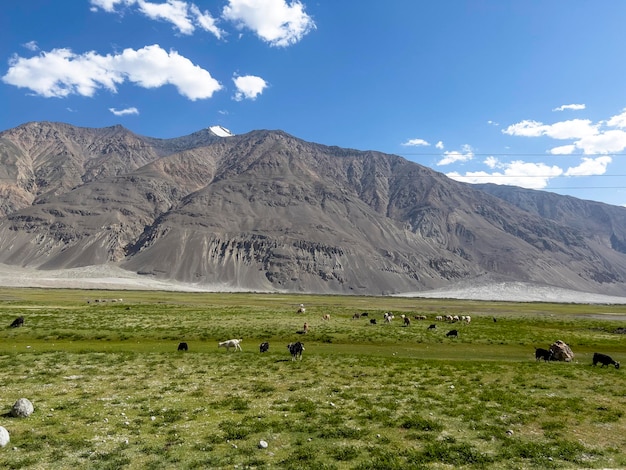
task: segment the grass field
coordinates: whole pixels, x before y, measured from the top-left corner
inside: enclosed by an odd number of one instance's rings
[[[281,469],[626,468],[626,382],[623,369],[591,367],[593,351],[608,353],[618,360],[626,360],[626,336],[616,332],[626,326],[626,306],[490,302],[452,300],[264,294],[201,294],[135,291],[0,289],[0,424],[10,432],[11,442],[0,450],[0,468],[49,469],[166,469],[277,468]],[[577,354],[572,363],[534,361],[534,347],[546,347],[560,338]],[[28,418],[10,418],[11,405],[22,396],[32,401],[36,411]],[[472,315],[470,325],[435,322],[435,315]],[[243,337],[242,353],[217,349],[217,341]],[[298,340],[306,345],[302,361],[292,362],[286,344]],[[393,311],[397,318],[389,325],[381,321],[384,312]],[[26,319],[23,328],[7,327],[21,314]],[[451,327],[460,330],[458,339],[444,336]],[[270,342],[269,352],[261,354],[258,347],[262,341]],[[411,326],[403,327],[398,315],[409,315]],[[176,351],[181,340],[190,344],[187,352]],[[311,326],[308,334],[298,334],[305,321]],[[356,312],[368,312],[368,318],[351,319]],[[306,305],[306,314],[295,313],[300,302]],[[427,315],[427,321],[413,320],[415,315]]]

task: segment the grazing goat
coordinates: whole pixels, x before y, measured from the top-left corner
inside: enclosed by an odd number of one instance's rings
[[[298,314],[303,314],[307,311],[306,310],[304,306],[304,304],[300,304],[300,306],[297,311]]]
[[[297,343],[290,343],[286,346],[290,352],[292,357],[292,361],[294,361],[298,359],[302,360],[302,353],[305,349],[304,344],[300,342],[295,342]]]
[[[308,333],[309,329],[309,326],[307,322],[305,322],[303,327],[303,331],[305,334]]]
[[[10,326],[11,328],[15,328],[23,326],[24,322],[24,318],[23,316],[19,316],[12,322]]]
[[[374,325],[378,324],[377,323],[376,319],[370,319],[370,324]]]
[[[429,325],[427,329],[429,330],[433,330],[436,329],[437,325],[436,327],[436,324],[432,324],[430,325]]]
[[[366,317],[368,316],[368,312],[362,312],[361,315],[362,317]]]
[[[267,352],[269,349],[269,344],[268,342],[265,342],[261,343],[259,348],[261,353]]]
[[[620,363],[614,360],[609,356],[605,354],[599,353],[594,353],[593,358],[593,366],[596,366],[598,362],[600,363],[602,367],[610,365],[614,365],[616,369],[619,369],[620,365]]]
[[[354,313],[352,317],[352,319],[359,319],[361,316],[362,315],[358,313]]]
[[[178,351],[188,351],[188,344],[185,342],[180,342],[178,346]]]
[[[410,321],[409,317],[406,317],[405,315],[404,320],[404,326],[410,326],[411,321]]]
[[[446,336],[449,337],[458,337],[458,331],[455,329],[453,329],[446,333]]]
[[[223,347],[227,349],[228,352],[232,346],[236,352],[237,350],[242,351],[240,344],[242,341],[242,339],[231,339],[226,341],[220,342],[218,344],[218,348]]]
[[[322,318],[322,320],[327,321],[331,320],[330,319],[330,314],[325,314]]]
[[[553,353],[551,350],[547,350],[543,348],[536,348],[535,351],[535,355],[536,361],[538,361],[542,359],[547,362],[552,360]]]

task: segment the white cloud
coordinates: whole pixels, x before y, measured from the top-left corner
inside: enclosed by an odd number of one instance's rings
[[[92,5],[92,10],[97,10],[97,8],[100,8],[107,12],[115,12],[115,7],[119,4],[130,4],[134,3],[134,0],[126,1],[128,0],[91,0],[90,2]]]
[[[554,147],[548,151],[553,155],[570,155],[579,150],[588,155],[616,153],[626,149],[626,108],[620,114],[613,116],[608,120],[595,123],[585,119],[577,119],[557,122],[549,125],[534,120],[524,120],[509,126],[501,131],[505,134],[526,137],[539,137],[544,136],[560,140],[574,140],[570,144]]]
[[[572,120],[557,122],[551,125],[547,126],[545,133],[548,137],[561,140],[570,139],[576,139],[596,134],[598,131],[598,125],[593,125],[590,120],[576,119]]]
[[[109,111],[116,116],[134,115],[138,115],[139,113],[138,109],[135,107],[131,107],[129,108],[121,109],[119,110],[115,108],[109,108]]]
[[[575,144],[570,144],[566,145],[560,146],[550,149],[550,153],[553,155],[569,155],[573,153],[576,149],[577,148]]]
[[[24,47],[29,50],[35,52],[39,50],[39,47],[36,41],[33,40],[23,44],[23,48]]]
[[[298,0],[293,0],[289,2],[285,0],[227,0],[227,4],[223,7],[220,19],[233,23],[238,30],[248,29],[255,33],[259,38],[272,46],[285,47],[297,43],[316,26],[313,20],[305,11],[304,4]],[[134,8],[149,19],[169,22],[182,34],[190,35],[194,33],[197,27],[214,34],[220,40],[227,34],[217,26],[218,20],[207,11],[202,12],[198,6],[193,3],[182,0],[167,0],[163,2],[152,2],[145,0],[90,0],[92,11],[102,10],[109,13],[116,13],[118,8]]]
[[[533,137],[546,136],[556,139],[576,139],[597,134],[598,130],[598,125],[593,125],[590,120],[575,119],[573,120],[563,121],[548,125],[532,120],[524,120],[518,123],[513,124],[502,130],[504,134],[515,136]]]
[[[543,135],[544,129],[544,125],[540,122],[532,120],[524,120],[520,122],[513,124],[502,130],[502,133],[514,136],[537,137]]]
[[[586,106],[585,104],[571,104],[567,105],[563,105],[553,109],[553,111],[575,110],[583,110],[587,107]]]
[[[225,33],[217,26],[217,20],[210,15],[207,11],[202,12],[197,6],[192,4],[190,8],[191,13],[195,16],[196,21],[199,27],[210,33],[214,34],[218,39],[222,39]]]
[[[583,157],[582,162],[578,166],[569,168],[565,173],[566,176],[592,176],[605,174],[608,165],[612,162],[612,158],[609,156],[602,156],[595,158]]]
[[[437,149],[442,150],[444,147],[444,143],[442,141],[438,141],[435,145],[435,146]]]
[[[267,82],[260,77],[248,75],[249,76],[239,76],[232,78],[237,90],[234,96],[235,101],[240,101],[244,99],[249,99],[254,100],[258,95],[262,94],[263,90],[268,86]]]
[[[603,154],[619,152],[626,148],[626,132],[621,130],[609,130],[600,134],[592,135],[583,138],[575,142],[576,147],[583,150],[584,154]]]
[[[475,172],[467,172],[464,176],[457,172],[447,173],[447,176],[458,181],[476,184],[477,183],[489,183],[518,186],[530,189],[542,189],[547,186],[551,178],[559,176],[563,174],[563,170],[556,166],[549,166],[543,163],[531,163],[520,161],[515,161],[508,163],[491,162],[504,170],[500,172],[487,173],[483,171]]]
[[[411,139],[406,142],[401,144],[403,146],[430,146],[430,143],[423,139],[417,138],[415,139]]]
[[[496,157],[490,156],[486,158],[483,163],[489,167],[489,168],[493,169],[499,166],[500,164],[500,162]]]
[[[195,4],[180,0],[168,0],[165,2],[157,3],[144,0],[91,0],[92,10],[97,11],[98,7],[106,12],[111,13],[116,12],[116,7],[120,6],[125,7],[129,7],[136,6],[140,13],[153,20],[170,22],[181,34],[192,35],[197,27],[213,34],[220,40],[225,34],[217,25],[216,19],[212,17],[208,11],[203,12]]]
[[[448,151],[444,152],[444,156],[436,165],[440,166],[446,165],[458,162],[463,162],[468,161],[473,159],[474,155],[472,148],[468,145],[464,145],[461,151]]]
[[[138,50],[126,49],[121,54],[101,56],[92,51],[81,55],[73,53],[70,49],[55,49],[31,58],[22,58],[15,55],[9,62],[9,71],[1,78],[4,83],[32,90],[35,94],[46,97],[64,97],[74,94],[92,97],[98,89],[103,88],[115,93],[118,85],[128,81],[144,88],[155,88],[170,84],[175,86],[180,94],[191,100],[210,98],[214,93],[222,88],[219,82],[211,77],[210,73],[174,51],[167,52],[158,45],[151,45]]]
[[[165,3],[158,4],[145,1],[138,0],[137,5],[142,13],[151,19],[156,20],[164,20],[171,23],[183,34],[192,34],[195,29],[193,22],[188,13],[188,3],[178,0],[169,0]]]
[[[624,109],[621,113],[617,115],[612,117],[607,121],[607,125],[611,127],[624,128],[626,128],[626,109]]]
[[[285,47],[297,43],[305,35],[315,28],[315,24],[312,18],[305,13],[303,4],[296,0],[289,4],[284,0],[229,0],[228,4],[223,8],[222,17],[234,23],[240,29],[247,28],[272,46]]]
[[[500,125],[499,123],[491,120],[489,120],[486,122],[490,125],[497,127]]]

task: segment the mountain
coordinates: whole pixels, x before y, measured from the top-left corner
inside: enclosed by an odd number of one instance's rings
[[[205,285],[219,283],[243,289],[325,293],[382,294],[422,291],[480,279],[525,282],[608,295],[626,295],[626,209],[578,199],[509,187],[473,186],[459,182],[396,155],[326,146],[301,140],[280,131],[259,130],[238,136],[216,126],[176,139],[158,139],[137,135],[120,126],[100,129],[81,128],[62,123],[33,122],[0,133],[0,263],[43,270],[75,268],[94,265],[112,265],[153,278]]]

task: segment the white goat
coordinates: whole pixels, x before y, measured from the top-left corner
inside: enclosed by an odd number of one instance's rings
[[[242,351],[240,344],[242,341],[242,339],[231,339],[226,341],[220,342],[218,344],[218,348],[223,347],[227,349],[228,352],[232,346],[237,352],[237,350]]]

